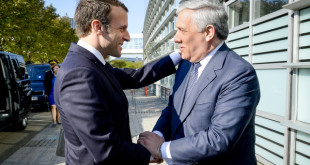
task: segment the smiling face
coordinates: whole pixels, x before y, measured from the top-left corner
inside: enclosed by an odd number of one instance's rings
[[[194,10],[185,9],[178,14],[178,19],[176,23],[177,31],[174,37],[174,41],[179,44],[180,49],[181,53],[182,59],[188,60],[191,62],[198,62],[206,56],[208,52],[208,44],[205,31],[200,32],[197,27],[194,23],[192,19],[192,15],[194,11]]]
[[[116,57],[120,57],[121,55],[122,46],[124,43],[124,41],[130,41],[130,36],[128,30],[127,32],[128,22],[128,18],[127,13],[123,8],[119,7],[111,6],[111,21],[109,25],[108,30],[104,35],[104,43],[102,47],[105,48],[105,52],[106,52],[110,55]]]

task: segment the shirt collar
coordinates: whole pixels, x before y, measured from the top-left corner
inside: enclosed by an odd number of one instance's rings
[[[206,66],[210,60],[215,54],[222,45],[223,45],[224,41],[222,42],[214,49],[205,57],[200,61],[200,63],[202,66]]]
[[[92,53],[98,60],[102,62],[103,66],[104,64],[105,66],[106,62],[103,57],[101,53],[96,49],[90,45],[86,42],[82,40],[79,40],[77,44],[78,45],[86,49]]]
[[[221,46],[223,45],[224,41],[222,42],[214,49],[208,54],[207,55],[207,56],[203,58],[200,62],[201,65],[198,70],[198,76],[199,78],[202,73],[204,69],[207,65],[211,59],[216,53]]]

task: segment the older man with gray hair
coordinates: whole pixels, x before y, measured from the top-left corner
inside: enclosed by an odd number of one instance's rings
[[[140,134],[138,142],[147,148],[155,158],[162,158],[169,164],[190,164],[245,165],[256,164],[255,151],[255,132],[254,128],[256,107],[260,98],[260,92],[259,85],[256,73],[252,65],[246,61],[229,48],[224,42],[227,38],[228,34],[228,17],[224,7],[221,3],[215,0],[190,0],[182,2],[177,10],[178,18],[176,25],[177,31],[174,37],[174,41],[179,44],[180,50],[182,53],[182,58],[175,76],[175,84],[167,106],[163,111],[152,132],[145,132]]]

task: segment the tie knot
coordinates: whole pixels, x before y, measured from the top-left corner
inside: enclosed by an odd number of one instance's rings
[[[198,63],[193,63],[194,69],[198,69],[201,65],[199,61]]]

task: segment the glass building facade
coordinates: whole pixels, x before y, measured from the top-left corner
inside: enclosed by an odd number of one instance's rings
[[[224,2],[229,16],[229,34],[226,44],[238,54],[252,64],[256,70],[259,80],[261,91],[261,99],[257,108],[255,125],[256,133],[256,156],[259,164],[268,164],[291,165],[295,164],[304,165],[310,164],[310,48],[310,0],[230,0]],[[177,7],[182,0],[153,0],[149,2],[145,18],[143,33],[144,64],[162,57],[178,49],[178,45],[173,42],[173,38],[176,32],[175,24],[177,17],[175,13]],[[149,90],[155,93],[160,97],[167,101],[171,91],[174,81],[174,75],[161,80],[149,86]]]
[[[142,33],[139,33],[135,34],[130,34],[130,41],[128,42],[124,42],[124,44],[122,46],[121,57],[118,58],[114,57],[110,57],[110,60],[119,59],[124,59],[127,61],[131,61],[133,62],[138,61],[142,61],[143,59],[143,35]]]

